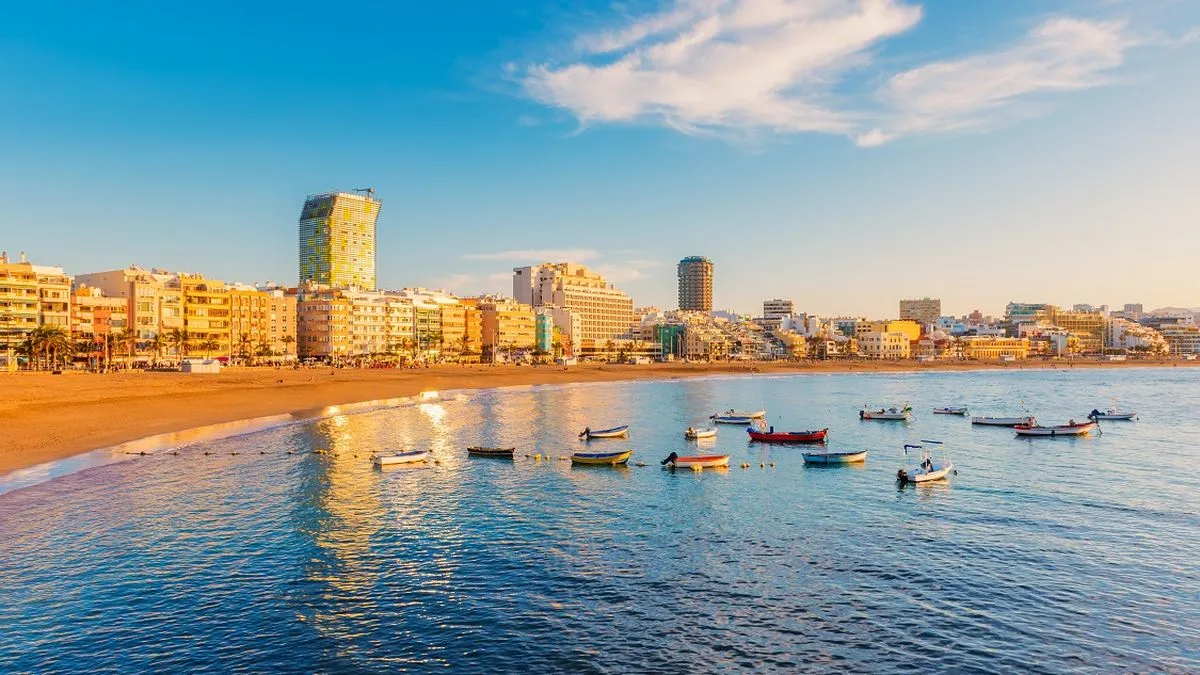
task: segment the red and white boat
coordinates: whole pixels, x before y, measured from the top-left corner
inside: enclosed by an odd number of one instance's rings
[[[730,461],[731,456],[727,454],[716,455],[679,456],[673,451],[666,459],[661,462],[664,466],[671,468],[706,468],[727,467]]]
[[[820,443],[826,440],[828,433],[828,428],[818,430],[783,432],[776,432],[772,426],[769,430],[764,431],[748,428],[747,432],[753,441],[776,443]]]
[[[1017,435],[1024,436],[1081,436],[1086,435],[1099,426],[1095,421],[1079,422],[1072,420],[1067,424],[1063,425],[1044,426],[1035,424],[1027,424],[1017,425],[1013,427]]]

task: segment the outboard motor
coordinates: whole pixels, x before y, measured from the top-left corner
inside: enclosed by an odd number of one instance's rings
[[[673,464],[678,457],[677,452],[671,452],[669,456],[665,459],[659,463],[663,465]]]
[[[864,410],[860,410],[859,414],[860,420],[864,419],[865,415],[865,411]]]
[[[906,469],[899,469],[897,472],[897,481],[902,485],[906,484],[910,481]]]

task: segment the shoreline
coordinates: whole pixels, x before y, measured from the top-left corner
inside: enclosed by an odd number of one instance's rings
[[[759,362],[704,364],[660,363],[645,365],[587,364],[572,366],[448,365],[422,369],[391,369],[369,370],[317,368],[306,369],[230,368],[217,375],[131,371],[105,374],[83,373],[17,373],[0,375],[0,476],[35,466],[160,435],[272,416],[312,414],[325,407],[414,397],[424,391],[481,390],[517,386],[579,383],[665,380],[720,375],[963,372],[986,370],[1060,370],[1103,368],[1200,367],[1196,361],[1150,360],[1118,362],[961,362],[939,363],[893,362]]]

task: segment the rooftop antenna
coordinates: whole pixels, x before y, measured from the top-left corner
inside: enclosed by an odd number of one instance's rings
[[[353,190],[354,192],[363,193],[369,198],[373,200],[375,193],[375,189],[372,187],[368,187],[364,188],[357,188]]]

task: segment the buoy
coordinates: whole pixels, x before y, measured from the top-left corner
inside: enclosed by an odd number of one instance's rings
[[[765,468],[765,464],[760,462],[760,468]]]
[[[636,466],[640,467],[644,467],[647,465],[643,462],[642,462],[638,461],[640,462],[636,462]]]
[[[211,454],[210,453],[209,451],[205,451],[203,454],[207,456]]]
[[[525,459],[526,458],[530,458],[530,455],[528,454],[524,454]]]
[[[293,454],[293,451],[290,451],[290,450],[286,452],[286,454],[291,455]]]
[[[703,469],[703,467],[699,465],[692,465],[691,469],[695,472],[701,472]]]
[[[264,455],[266,454],[265,451],[260,451],[259,455]]]
[[[776,467],[775,466],[775,462],[772,462],[768,465],[772,468]]]
[[[230,454],[233,456],[235,456],[239,453],[235,452],[231,452]]]

